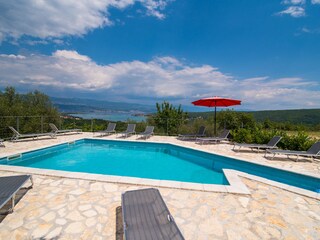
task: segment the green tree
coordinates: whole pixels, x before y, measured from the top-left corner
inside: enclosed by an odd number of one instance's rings
[[[8,126],[12,126],[16,127],[19,126],[19,131],[23,133],[32,132],[48,131],[49,129],[48,123],[52,122],[56,124],[59,123],[60,115],[56,108],[52,104],[48,96],[38,91],[31,92],[26,94],[20,94],[16,92],[15,88],[11,87],[7,87],[4,92],[0,92],[0,137],[7,137],[11,135],[11,133],[8,129]]]
[[[219,112],[217,116],[217,122],[220,129],[222,128],[231,129],[229,130],[241,128],[246,128],[250,129],[255,127],[255,121],[252,114],[248,113],[241,112],[237,112],[233,110],[227,109],[227,110]]]
[[[188,115],[182,109],[180,104],[178,108],[177,108],[168,102],[164,101],[162,104],[156,103],[157,112],[154,118],[154,120],[156,127],[160,129],[160,131],[166,132],[170,135],[177,134],[181,125],[186,119]]]

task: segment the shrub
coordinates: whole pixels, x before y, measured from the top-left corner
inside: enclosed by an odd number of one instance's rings
[[[283,135],[283,137],[280,143],[279,142],[279,147],[286,149],[292,150],[305,151],[311,147],[311,145],[316,141],[313,139],[309,138],[309,137],[306,133],[302,132],[298,132],[298,134],[290,135],[287,134]]]
[[[156,104],[157,112],[154,118],[154,120],[156,127],[157,127],[170,135],[174,135],[177,134],[180,127],[183,124],[187,117],[187,115],[182,109],[180,104],[178,108],[177,108],[168,102],[164,101],[162,104],[158,103]]]
[[[309,137],[306,133],[302,132],[298,132],[298,133],[293,135],[289,135],[285,132],[274,130],[269,131],[267,130],[262,130],[257,128],[255,129],[238,129],[231,132],[234,142],[244,143],[242,142],[249,143],[266,144],[274,136],[282,136],[282,138],[278,145],[279,148],[291,150],[301,151],[305,151],[310,148],[312,144],[316,143],[316,140]]]
[[[253,141],[252,134],[250,130],[242,128],[243,129],[239,129],[231,131],[231,133],[232,137],[235,142],[244,143],[242,142],[248,143],[252,143]]]

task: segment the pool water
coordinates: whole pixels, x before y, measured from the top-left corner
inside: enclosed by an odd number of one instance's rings
[[[185,160],[194,157],[188,154],[178,156],[177,151],[165,145],[149,144],[134,144],[125,142],[90,140],[78,141],[72,144],[49,148],[45,151],[37,152],[23,155],[22,158],[11,161],[8,163],[16,166],[22,166],[46,169],[62,170],[67,171],[93,173],[134,177],[190,182],[216,184],[228,184],[227,180],[222,172],[215,171],[209,166],[192,161]],[[201,161],[199,157],[196,161]]]
[[[84,139],[75,142],[71,144],[63,144],[48,148],[25,153],[20,157],[9,160],[5,158],[0,159],[0,164],[58,170],[77,172],[93,173],[134,177],[187,182],[211,184],[220,184],[227,185],[229,184],[221,169],[233,169],[298,187],[317,192],[320,188],[320,179],[313,177],[299,174],[265,166],[199,151],[168,144],[118,141],[106,140]]]

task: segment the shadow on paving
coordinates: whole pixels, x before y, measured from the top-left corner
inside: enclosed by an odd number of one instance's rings
[[[11,209],[12,205],[12,201],[11,199],[1,208],[0,219],[0,224],[3,221],[8,214],[12,214],[8,212]],[[29,188],[21,188],[16,194],[15,202],[15,206],[17,206],[20,201],[27,192],[28,192]],[[15,211],[14,209],[13,211]]]
[[[122,207],[120,206],[119,205],[116,209],[116,238],[114,239],[118,240],[122,240],[124,239],[123,234],[123,229],[122,212]]]

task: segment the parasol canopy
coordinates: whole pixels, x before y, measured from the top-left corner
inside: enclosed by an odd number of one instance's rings
[[[216,97],[212,97],[200,99],[193,102],[191,103],[196,106],[215,107],[214,127],[214,135],[216,135],[216,108],[219,107],[227,107],[237,105],[241,105],[241,101],[239,100],[232,99],[228,98],[224,98],[215,96]]]

